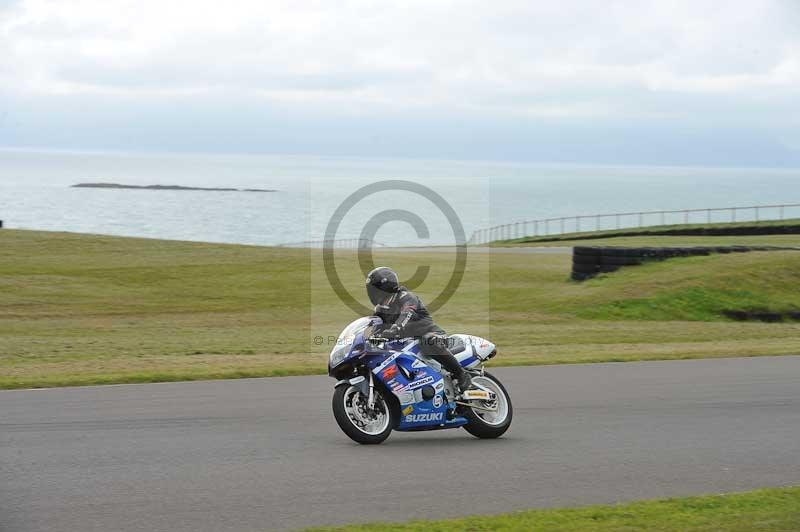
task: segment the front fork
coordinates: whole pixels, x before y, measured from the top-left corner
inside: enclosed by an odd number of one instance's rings
[[[367,397],[368,407],[373,410],[375,403],[374,378],[372,372],[368,372],[368,378],[361,375],[348,379],[344,379],[337,382],[335,386],[336,387],[347,384],[358,387],[361,394]]]
[[[369,371],[369,385],[368,402],[368,406],[371,411],[374,407],[375,398],[374,395],[374,379],[373,375],[371,371]]]

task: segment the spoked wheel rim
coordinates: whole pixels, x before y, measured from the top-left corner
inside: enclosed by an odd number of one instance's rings
[[[374,408],[368,409],[368,398],[363,395],[357,387],[351,386],[345,393],[343,397],[344,409],[350,422],[356,429],[365,434],[373,436],[380,435],[388,428],[390,420],[388,410],[388,406],[379,392],[375,391],[374,402]]]
[[[495,381],[484,376],[476,376],[471,379],[473,383],[494,393],[496,398],[491,401],[481,401],[480,406],[494,409],[490,411],[482,409],[474,408],[470,410],[485,423],[491,426],[500,426],[506,421],[509,411],[509,403],[508,398],[503,390]]]

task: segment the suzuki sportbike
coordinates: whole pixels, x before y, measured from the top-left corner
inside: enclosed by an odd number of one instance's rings
[[[483,363],[496,355],[496,346],[487,340],[472,335],[456,334],[448,337],[448,346],[463,368],[471,374],[474,387],[462,393],[458,392],[453,377],[436,360],[421,353],[419,340],[415,338],[388,339],[380,337],[381,318],[373,316],[355,320],[343,330],[329,356],[329,375],[337,380],[332,401],[334,417],[342,431],[353,440],[362,444],[377,444],[383,442],[393,430],[412,431],[447,429],[462,427],[477,438],[498,438],[510,427],[513,412],[511,401],[507,391],[498,379],[484,370]]]

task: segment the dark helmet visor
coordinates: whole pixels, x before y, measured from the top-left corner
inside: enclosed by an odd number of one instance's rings
[[[381,303],[389,297],[391,293],[382,290],[368,283],[367,287],[367,293],[370,300],[373,305],[377,305]]]

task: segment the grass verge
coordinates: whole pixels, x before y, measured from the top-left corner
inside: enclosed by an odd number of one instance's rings
[[[645,531],[662,532],[795,532],[800,529],[800,487],[755,490],[745,493],[667,499],[612,505],[557,509],[533,510],[493,516],[473,516],[459,519],[432,521],[414,521],[403,524],[376,523],[341,527],[307,529],[316,532],[353,531],[444,532],[461,531],[480,532],[484,531],[597,532]]]
[[[331,290],[318,253],[306,250],[179,242],[60,233],[0,230],[0,389],[325,373],[332,338],[356,315]],[[448,332],[468,332],[493,339],[500,348],[494,366],[794,354],[800,353],[800,323],[739,323],[721,317],[720,310],[760,305],[781,310],[800,308],[800,259],[796,252],[753,253],[677,259],[626,269],[582,283],[569,282],[570,254],[504,254],[470,253],[463,281],[434,317]],[[449,252],[377,251],[375,262],[393,266],[407,279],[421,265],[430,266],[430,275],[416,290],[428,304],[443,290],[455,263]],[[363,301],[363,274],[353,251],[337,251],[337,270],[344,287]]]

